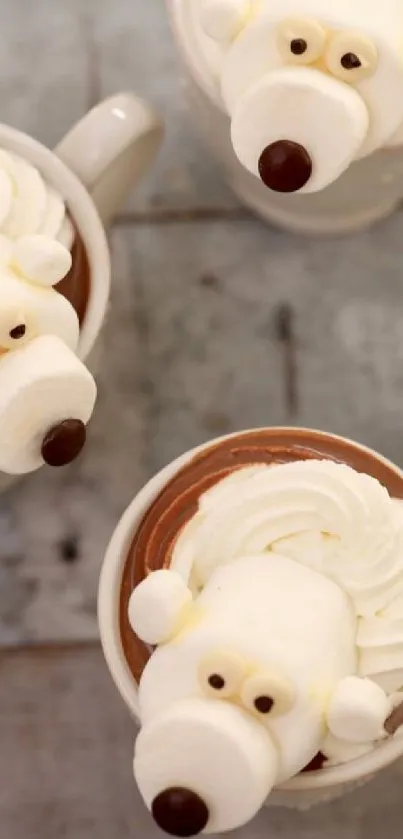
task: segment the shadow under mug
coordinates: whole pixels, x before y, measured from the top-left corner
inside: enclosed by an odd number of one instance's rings
[[[147,511],[162,491],[175,475],[197,455],[225,440],[240,436],[236,433],[223,436],[204,444],[186,453],[165,467],[140,490],[120,520],[108,546],[101,571],[98,598],[98,614],[101,642],[108,667],[118,690],[133,717],[139,722],[137,685],[126,661],[120,634],[120,590],[125,565],[134,536]],[[304,810],[316,804],[328,801],[364,784],[376,773],[403,756],[403,731],[363,756],[346,763],[299,774],[273,791],[267,801],[267,805],[282,806]],[[326,446],[340,451],[344,448],[363,464],[375,464],[378,472],[383,475],[388,474],[392,483],[403,487],[403,471],[378,453],[353,441],[329,433],[299,428],[273,428],[267,430],[275,436],[284,435],[287,439],[289,448],[297,444],[297,438],[303,434],[305,447],[310,437],[313,451],[326,451]],[[247,434],[267,429],[254,429],[242,432]]]

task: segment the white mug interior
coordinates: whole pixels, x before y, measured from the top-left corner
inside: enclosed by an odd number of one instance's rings
[[[194,456],[216,444],[240,433],[236,432],[210,441],[187,452],[164,468],[146,484],[136,496],[122,517],[112,537],[105,556],[100,578],[98,598],[98,613],[101,643],[110,672],[118,690],[132,715],[139,722],[137,686],[125,658],[120,633],[120,593],[122,576],[130,547],[137,529],[148,509],[166,485]],[[283,795],[284,804],[287,794],[308,793],[315,791],[330,791],[334,788],[361,781],[391,764],[403,755],[403,730],[363,756],[349,762],[297,775],[277,788]],[[345,440],[357,449],[376,457],[403,479],[403,471],[378,453],[353,441],[329,433],[311,430],[319,437],[337,440]],[[272,427],[273,432],[288,431],[297,433],[308,429],[292,428],[285,429]],[[241,433],[246,434],[262,429],[249,429]]]

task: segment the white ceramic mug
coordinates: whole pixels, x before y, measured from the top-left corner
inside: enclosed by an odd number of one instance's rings
[[[358,230],[391,213],[403,198],[403,163],[401,89],[403,74],[399,45],[403,34],[403,12],[400,4],[392,0],[350,3],[344,0],[331,7],[323,0],[168,0],[167,7],[187,83],[190,111],[206,142],[223,167],[226,178],[240,199],[268,221],[298,232],[319,235],[336,235]],[[268,189],[259,177],[259,156],[268,142],[287,139],[303,144],[304,150],[309,149],[312,174],[306,185],[288,194]],[[343,68],[332,67],[341,37],[347,54],[362,50],[362,65],[374,59],[373,78],[350,84]],[[274,33],[281,27],[305,37],[312,57],[279,55]],[[319,191],[309,192],[312,181],[323,178]],[[391,70],[389,84],[382,74]],[[323,45],[310,43],[310,38],[323,41]]]
[[[85,249],[88,261],[90,281],[89,296],[81,325],[77,355],[84,362],[93,348],[104,321],[109,297],[111,274],[110,257],[104,228],[121,208],[127,194],[154,159],[162,139],[163,130],[161,121],[152,108],[131,93],[120,93],[102,102],[85,115],[71,130],[53,152],[26,134],[4,125],[0,125],[0,148],[20,156],[38,170],[46,183],[55,189],[62,197]],[[10,477],[0,472],[0,490],[10,483]]]
[[[125,658],[120,633],[120,602],[121,582],[130,547],[144,516],[157,497],[178,472],[198,454],[224,440],[236,435],[224,436],[193,449],[172,462],[151,479],[136,496],[122,517],[113,535],[105,556],[100,578],[98,601],[98,612],[101,642],[108,667],[119,693],[135,720],[139,721],[137,686]],[[335,798],[365,783],[375,774],[395,761],[403,755],[403,734],[398,734],[383,742],[374,750],[351,762],[300,774],[271,792],[267,805],[284,806],[302,810]],[[395,475],[398,481],[403,480],[403,471],[378,453],[356,443],[328,433],[295,428],[272,428],[273,434],[288,435],[288,446],[292,445],[292,435],[312,435],[312,449],[319,440],[335,445],[345,444],[361,455],[375,460],[379,470],[385,467]],[[242,433],[250,434],[250,430]]]

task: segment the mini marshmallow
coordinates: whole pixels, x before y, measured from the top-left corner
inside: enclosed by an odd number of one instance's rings
[[[350,676],[340,681],[332,697],[327,714],[327,722],[330,732],[336,737],[352,743],[365,743],[379,739],[385,736],[384,723],[391,709],[391,702],[382,689],[369,679],[361,679],[355,676]]]
[[[201,25],[207,35],[213,39],[219,41],[230,41],[237,35],[243,23],[246,22],[248,14],[251,9],[251,4],[250,0],[205,0],[202,6],[200,19]]]
[[[41,449],[44,438],[51,429],[68,419],[75,419],[87,424],[92,414],[96,398],[96,387],[93,377],[73,352],[56,336],[46,335],[32,340],[20,349],[5,355],[0,362],[0,471],[12,474],[21,474],[33,471],[43,465]]]
[[[185,614],[192,600],[192,595],[180,576],[176,572],[168,570],[159,570],[152,573],[134,589],[129,602],[129,621],[132,628],[139,638],[145,642],[154,645],[166,642],[180,627],[181,614]]]
[[[45,235],[33,235],[19,238],[15,245],[13,255],[13,261],[26,279],[36,284],[47,287],[52,287],[63,279],[68,273],[72,264],[71,252],[60,242]]]

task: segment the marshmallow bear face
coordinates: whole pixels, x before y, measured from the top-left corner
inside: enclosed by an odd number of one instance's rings
[[[79,323],[77,315],[71,304],[53,288],[68,272],[71,266],[71,253],[60,243],[46,235],[20,237],[14,242],[7,238],[0,238],[0,471],[10,474],[22,474],[36,470],[45,463],[54,466],[61,466],[71,462],[82,450],[86,437],[86,426],[92,414],[96,397],[96,386],[93,378],[76,354],[79,337]]]
[[[55,335],[63,341],[75,352],[79,336],[79,325],[77,315],[70,303],[52,287],[66,275],[71,265],[71,256],[68,250],[57,242],[42,236],[34,236],[21,238],[14,246],[7,239],[0,243],[0,357],[6,352],[21,348],[28,342],[41,335]]]
[[[209,805],[206,833],[235,828],[251,819],[274,786],[291,777],[309,763],[319,749],[324,735],[324,723],[328,700],[341,678],[355,672],[355,624],[348,600],[334,583],[288,559],[275,555],[242,557],[216,570],[195,602],[179,575],[173,571],[154,572],[133,592],[128,611],[132,627],[143,640],[159,645],[148,662],[139,684],[139,703],[142,728],[136,746],[135,773],[138,786],[158,823],[167,830],[169,823],[156,812],[163,796],[165,811],[171,812],[170,789],[180,783]],[[236,785],[226,790],[226,776]],[[317,642],[322,635],[323,646]]]
[[[359,0],[353,4],[341,0],[331,12],[324,0],[272,0],[261,3],[224,0],[200,0],[200,25],[207,37],[221,44],[220,87],[223,100],[231,119],[231,136],[234,149],[241,163],[270,189],[280,192],[314,192],[322,189],[339,177],[353,161],[389,144],[393,144],[403,122],[403,54],[400,37],[403,33],[403,14],[392,0],[375,10]]]

